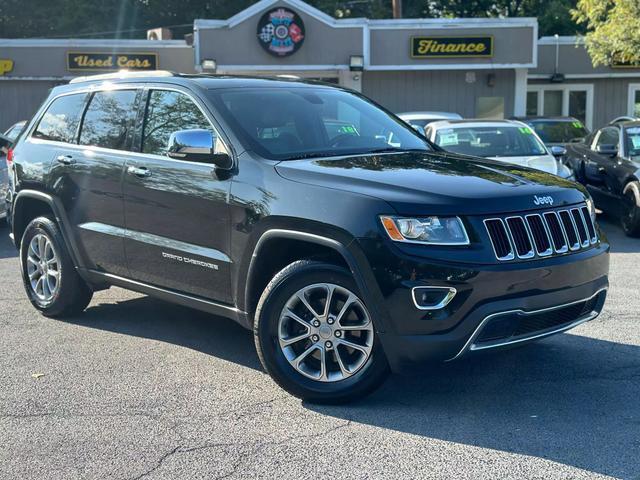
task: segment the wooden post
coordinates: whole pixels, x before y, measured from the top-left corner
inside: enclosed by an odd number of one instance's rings
[[[392,4],[393,18],[398,19],[398,18],[402,18],[402,0],[392,0]]]

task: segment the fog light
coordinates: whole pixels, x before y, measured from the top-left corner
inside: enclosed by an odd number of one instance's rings
[[[412,290],[412,295],[415,306],[421,310],[436,310],[444,308],[453,299],[457,292],[455,288],[449,287],[414,287]]]

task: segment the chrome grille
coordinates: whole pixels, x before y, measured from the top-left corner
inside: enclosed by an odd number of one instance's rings
[[[558,255],[587,248],[598,241],[596,229],[586,206],[550,211],[519,216],[511,216],[504,218],[490,218],[484,220],[485,227],[489,235],[496,258],[501,261]]]

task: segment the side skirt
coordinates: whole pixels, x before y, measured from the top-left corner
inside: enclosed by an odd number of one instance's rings
[[[169,302],[185,306],[216,315],[232,319],[245,328],[251,329],[250,323],[248,319],[247,313],[232,306],[221,304],[208,300],[194,296],[181,293],[147,284],[111,274],[92,270],[84,270],[91,283],[100,284],[105,283],[141,293]]]

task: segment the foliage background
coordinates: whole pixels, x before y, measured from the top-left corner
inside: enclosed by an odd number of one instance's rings
[[[0,37],[9,38],[41,37],[144,38],[146,29],[164,26],[173,26],[174,35],[177,39],[190,32],[194,18],[225,19],[254,3],[256,0],[0,0]],[[526,16],[539,17],[540,35],[571,35],[584,32],[585,26],[574,21],[570,13],[578,0],[403,0],[403,17],[412,18]],[[337,18],[354,17],[391,18],[391,0],[306,0],[312,5]]]

